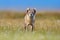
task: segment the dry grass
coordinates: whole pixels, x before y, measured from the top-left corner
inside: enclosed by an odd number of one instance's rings
[[[47,13],[37,13],[36,16],[35,28],[33,29],[36,31],[54,31],[59,32],[60,30],[60,13],[54,12],[56,13],[49,12],[51,13],[45,12]],[[26,15],[21,12],[11,12],[7,11],[9,12],[0,12],[0,31],[1,29],[4,30],[23,30],[24,24],[24,15]]]
[[[6,12],[0,12],[0,40],[60,40],[60,14],[58,13],[49,13],[51,14],[47,13],[39,13],[41,14],[37,13],[36,16],[35,25],[34,32],[24,32],[24,28],[23,30],[24,24],[24,14],[22,13],[18,13],[14,12],[16,13]]]

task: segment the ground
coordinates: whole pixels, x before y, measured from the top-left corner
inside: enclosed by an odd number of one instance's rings
[[[4,12],[6,14],[0,14],[0,40],[60,40],[60,14],[54,14],[56,13],[52,14],[38,14],[36,17],[34,31],[33,32],[29,31],[25,31],[24,28],[24,15],[22,14],[7,14]]]

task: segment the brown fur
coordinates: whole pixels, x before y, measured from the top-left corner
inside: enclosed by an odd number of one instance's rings
[[[27,26],[31,25],[32,27],[32,31],[33,31],[35,19],[35,15],[36,11],[35,9],[28,9],[24,18],[25,22],[25,27],[24,25],[26,31]],[[32,18],[30,18],[31,16],[32,14]]]

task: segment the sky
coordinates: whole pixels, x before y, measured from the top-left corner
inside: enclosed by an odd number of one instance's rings
[[[0,0],[0,10],[7,10],[5,9],[14,10],[21,10],[22,11],[26,9],[27,8],[36,8],[38,10],[60,10],[60,0]]]

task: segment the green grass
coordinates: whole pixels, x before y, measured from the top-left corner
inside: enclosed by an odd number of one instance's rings
[[[47,33],[46,34],[37,32],[28,32],[16,31],[15,32],[11,31],[3,31],[5,32],[0,32],[0,40],[60,40],[60,35],[59,34]]]

